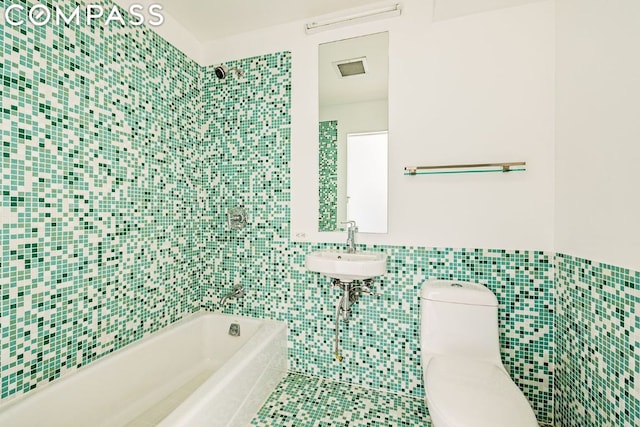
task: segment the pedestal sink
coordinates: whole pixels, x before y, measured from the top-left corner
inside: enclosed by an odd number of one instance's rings
[[[306,268],[310,271],[318,272],[328,277],[345,282],[370,279],[377,276],[382,275],[386,272],[386,268],[387,254],[376,252],[359,252],[351,253],[340,251],[321,250],[313,252],[307,255],[305,261]]]

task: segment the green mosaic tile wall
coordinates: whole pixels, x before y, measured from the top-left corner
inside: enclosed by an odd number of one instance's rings
[[[215,77],[214,67],[204,68],[203,93],[204,131],[201,152],[203,199],[203,214],[202,233],[204,246],[201,277],[203,303],[208,307],[235,284],[242,283],[251,291],[259,286],[262,291],[277,297],[281,289],[281,279],[288,275],[289,265],[281,261],[280,253],[289,240],[289,204],[290,198],[289,179],[290,146],[291,54],[286,52],[255,57],[227,63],[229,67],[240,67],[245,73],[244,77],[229,77],[222,81]],[[227,225],[227,211],[236,206],[247,208],[249,225],[241,230],[232,230]],[[254,316],[262,317],[269,308],[250,310]],[[264,300],[252,302],[262,308]]]
[[[556,254],[556,268],[557,312],[555,325],[556,331],[556,364],[555,399],[556,425],[560,427],[605,426],[638,426],[640,422],[640,313],[640,272],[562,254]]]
[[[325,121],[319,123],[319,213],[318,222],[320,231],[333,231],[338,230],[337,210],[338,208],[337,185],[337,174],[338,148],[337,144],[338,134],[338,121]]]
[[[23,393],[146,335],[199,308],[200,294],[193,272],[197,267],[194,255],[199,232],[197,196],[198,187],[196,155],[199,130],[193,113],[199,102],[200,67],[145,27],[34,26],[29,24],[15,27],[0,24],[0,73],[2,80],[1,99],[2,174],[0,286],[0,368],[3,398]],[[62,0],[55,4],[70,11],[77,3]],[[15,2],[1,1],[2,8]]]

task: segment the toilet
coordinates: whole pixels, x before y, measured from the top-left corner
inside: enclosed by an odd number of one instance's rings
[[[494,294],[487,287],[474,283],[431,279],[424,282],[421,291],[421,306],[420,339],[426,395],[426,402],[434,427],[538,427],[533,410],[522,392],[510,378],[501,361],[499,343],[498,320],[498,303]]]

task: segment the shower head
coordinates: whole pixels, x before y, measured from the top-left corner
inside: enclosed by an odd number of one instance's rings
[[[223,64],[220,65],[215,67],[214,70],[217,78],[220,79],[225,79],[229,71],[227,66]]]
[[[214,68],[215,74],[218,79],[223,80],[231,73],[235,74],[236,78],[240,78],[244,76],[244,72],[242,69],[234,67],[230,68],[224,64],[220,64]]]

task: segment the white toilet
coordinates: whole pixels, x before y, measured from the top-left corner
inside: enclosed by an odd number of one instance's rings
[[[539,427],[534,414],[525,396],[510,378],[501,361],[499,343],[497,308],[498,304],[496,297],[488,288],[474,283],[439,280],[426,280],[421,291],[421,317],[420,336],[426,399],[433,427]]]

